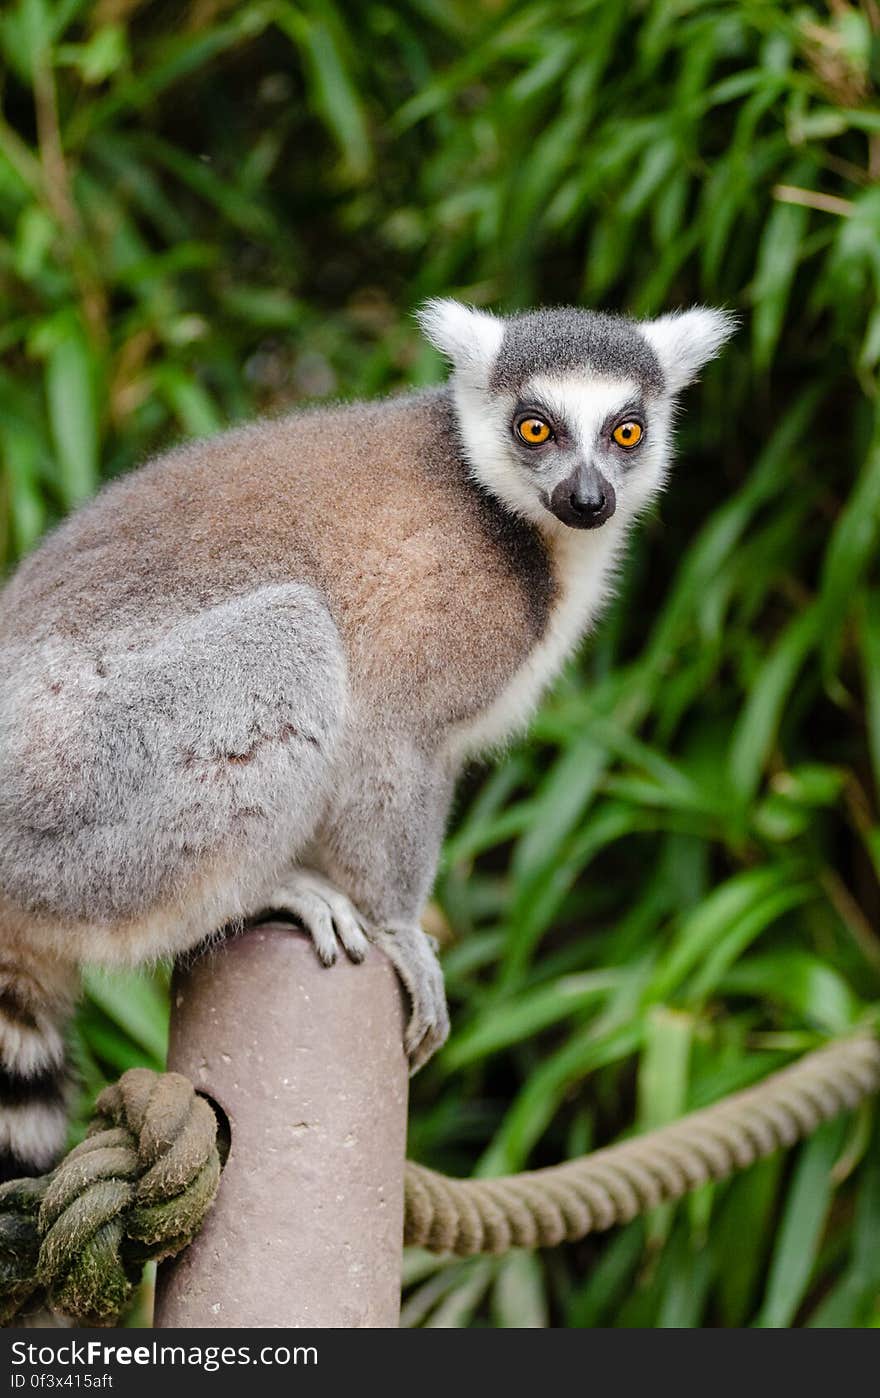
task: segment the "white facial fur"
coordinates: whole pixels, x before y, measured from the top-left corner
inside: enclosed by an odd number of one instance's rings
[[[671,403],[665,395],[652,403],[649,409],[650,422],[642,442],[628,453],[609,445],[602,432],[606,424],[624,415],[626,408],[641,396],[636,381],[574,375],[557,378],[539,374],[525,384],[520,398],[546,406],[557,419],[566,423],[575,438],[574,450],[557,462],[550,454],[545,463],[536,463],[535,479],[547,493],[567,474],[573,454],[593,462],[615,489],[617,511],[602,529],[628,522],[651,503],[663,485],[671,452]],[[539,499],[540,514],[532,512],[529,516],[545,529],[577,534],[551,516]]]
[[[419,323],[425,336],[451,363],[459,377],[470,379],[476,384],[485,382],[487,374],[501,346],[504,333],[504,323],[497,316],[468,307],[451,299],[434,298],[425,303],[418,313]]]
[[[721,311],[696,308],[632,326],[649,344],[662,370],[662,387],[646,391],[633,362],[633,373],[596,372],[596,366],[566,364],[530,375],[513,390],[499,391],[492,382],[505,337],[504,320],[450,301],[433,301],[422,310],[419,319],[427,336],[451,362],[454,400],[467,463],[475,479],[516,514],[533,522],[542,531],[556,562],[557,597],[544,637],[498,701],[477,721],[453,735],[452,749],[476,751],[504,740],[526,724],[540,696],[597,615],[611,591],[615,570],[630,525],[663,488],[671,457],[675,396],[719,349],[736,327],[732,317]],[[554,485],[565,479],[578,458],[594,465],[613,486],[617,502],[614,514],[596,529],[578,529],[562,523],[546,506]],[[567,427],[566,451],[519,448],[512,431],[516,403],[543,407]],[[638,446],[628,452],[610,443],[608,425],[638,400],[645,432]]]
[[[640,330],[655,351],[663,368],[669,394],[674,394],[696,379],[703,365],[716,356],[737,328],[737,318],[729,312],[703,307],[694,307],[689,310],[673,312],[651,321],[641,323]]]
[[[459,424],[472,473],[488,491],[551,537],[577,532],[583,545],[594,531],[574,531],[551,515],[546,502],[555,485],[567,476],[576,455],[594,464],[616,489],[617,509],[612,518],[595,533],[611,532],[634,519],[654,499],[662,487],[671,456],[672,396],[663,394],[648,405],[645,438],[628,455],[609,447],[601,432],[604,425],[640,396],[638,387],[632,379],[605,379],[577,373],[561,376],[537,375],[526,383],[519,394],[494,394],[467,375],[454,377],[454,392]],[[535,451],[525,459],[512,441],[512,419],[517,400],[545,407],[568,426],[574,440],[568,452]]]
[[[734,329],[734,319],[724,312],[702,308],[672,314],[634,326],[652,348],[662,368],[664,384],[660,392],[643,393],[634,377],[598,373],[587,365],[533,375],[514,392],[492,389],[493,369],[504,342],[504,320],[449,300],[430,301],[419,315],[426,336],[449,358],[453,367],[452,386],[465,452],[472,473],[488,491],[553,538],[563,531],[588,537],[632,521],[656,496],[664,482],[671,456],[674,397],[718,351]],[[613,485],[617,499],[616,513],[598,531],[572,531],[547,510],[547,500],[554,486],[568,474],[576,454],[594,465]],[[513,437],[512,420],[517,401],[548,407],[567,427],[571,440],[566,453],[546,449],[524,455]],[[627,454],[609,445],[602,426],[638,398],[644,405],[645,434],[641,443]]]

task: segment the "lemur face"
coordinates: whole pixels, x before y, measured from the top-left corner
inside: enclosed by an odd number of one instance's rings
[[[516,483],[529,500],[520,502],[525,510],[537,497],[542,507],[570,529],[597,529],[616,515],[618,497],[623,508],[628,496],[647,500],[661,484],[665,452],[661,449],[668,435],[668,416],[655,396],[634,378],[545,373],[532,375],[517,389],[513,405],[494,418],[499,441],[505,428],[511,467],[517,472]]]
[[[427,337],[451,359],[456,412],[469,468],[482,485],[516,512],[548,530],[593,530],[634,517],[654,498],[663,485],[671,454],[671,424],[676,395],[733,332],[734,320],[724,312],[700,308],[647,322],[574,309],[543,310],[503,319],[445,300],[428,302],[419,316]]]

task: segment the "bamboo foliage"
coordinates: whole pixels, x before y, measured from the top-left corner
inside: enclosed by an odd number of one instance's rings
[[[876,571],[880,522],[880,13],[874,0],[775,5],[759,0],[648,0],[636,7],[585,0],[365,0],[190,0],[172,8],[130,0],[10,0],[0,17],[4,82],[0,120],[0,539],[7,566],[102,481],[174,439],[319,396],[370,394],[439,377],[441,364],[419,341],[410,311],[426,295],[449,292],[506,310],[540,301],[621,307],[640,315],[699,300],[736,309],[742,331],[685,405],[675,481],[630,554],[610,617],[542,709],[529,738],[468,779],[460,797],[431,916],[443,933],[455,1031],[447,1048],[414,1084],[411,1153],[462,1174],[546,1164],[705,1104],[875,1013],[880,999],[880,580]],[[608,1236],[543,1256],[447,1263],[408,1256],[405,1320],[424,1325],[876,1325],[880,1319],[880,1146],[869,1111],[818,1134],[799,1151]],[[160,1061],[166,1011],[160,982],[93,979],[78,1029],[86,1089],[138,1061]]]

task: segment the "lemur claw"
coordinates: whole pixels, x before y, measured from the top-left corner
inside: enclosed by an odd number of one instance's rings
[[[449,1032],[449,1019],[442,971],[435,950],[436,942],[417,927],[372,932],[370,939],[385,952],[400,977],[411,1003],[411,1014],[405,1031],[404,1046],[410,1062],[410,1074],[417,1072],[445,1042]]]
[[[402,982],[411,1003],[411,1012],[405,1031],[404,1046],[413,1074],[443,1045],[450,1031],[442,971],[437,956],[437,942],[418,927],[377,930],[371,929],[368,937],[360,914],[352,902],[328,880],[310,870],[294,869],[267,899],[265,910],[290,913],[311,936],[318,957],[326,967],[337,961],[340,943],[352,962],[363,962],[370,941],[386,953]]]
[[[359,913],[349,899],[327,880],[310,870],[296,869],[276,888],[267,904],[267,910],[289,913],[299,921],[311,937],[318,957],[325,966],[333,965],[337,959],[340,943],[352,962],[359,963],[365,958],[368,947],[368,940],[363,930]]]

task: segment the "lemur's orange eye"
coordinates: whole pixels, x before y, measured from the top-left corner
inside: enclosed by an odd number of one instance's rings
[[[640,424],[634,421],[627,421],[618,425],[612,432],[613,440],[620,446],[624,448],[631,448],[637,445],[642,438],[643,430]]]
[[[532,416],[520,420],[516,425],[516,430],[522,441],[529,445],[540,445],[546,442],[552,435],[552,431],[547,422],[540,418]]]

